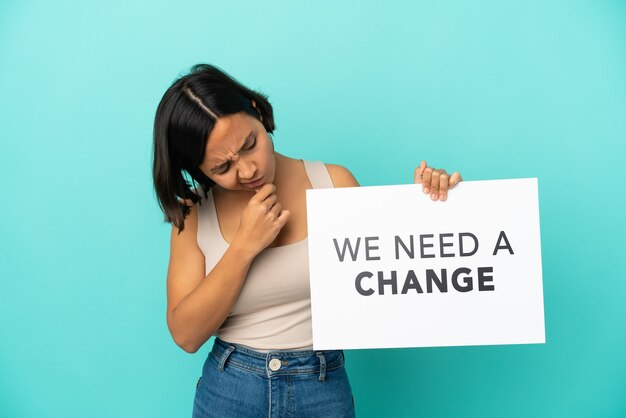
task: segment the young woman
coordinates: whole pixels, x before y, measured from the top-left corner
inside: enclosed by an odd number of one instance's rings
[[[193,417],[354,417],[354,402],[341,350],[312,351],[312,340],[308,264],[305,189],[321,187],[359,187],[351,172],[342,166],[294,159],[276,152],[271,135],[275,128],[273,109],[265,95],[247,88],[216,67],[199,63],[172,84],[162,98],[155,116],[153,178],[158,200],[166,221],[172,223],[171,250],[167,280],[167,324],[174,340],[185,352],[194,353],[213,335],[217,337],[197,383],[193,411]],[[415,179],[434,200],[446,200],[448,190],[461,180],[459,173],[451,174],[428,167],[423,160],[415,172]]]

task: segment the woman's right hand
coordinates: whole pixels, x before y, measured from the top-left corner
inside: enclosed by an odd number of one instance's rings
[[[241,215],[239,228],[235,237],[232,243],[248,251],[255,256],[272,243],[289,218],[290,214],[290,210],[283,210],[281,205],[277,200],[275,184],[267,183],[257,189],[256,193],[250,200]]]

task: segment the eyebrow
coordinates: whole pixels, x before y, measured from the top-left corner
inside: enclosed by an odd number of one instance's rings
[[[242,145],[236,153],[239,153],[241,150],[248,142],[254,135],[253,131],[250,131],[247,136],[244,140]],[[210,171],[219,171],[218,169],[231,160],[227,160],[227,161],[222,162],[210,169]]]

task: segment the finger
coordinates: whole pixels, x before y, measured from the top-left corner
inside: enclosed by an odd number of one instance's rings
[[[439,188],[439,199],[444,202],[447,198],[447,194],[449,185],[449,181],[450,177],[449,174],[444,171],[443,171],[439,177],[440,181]]]
[[[450,178],[449,183],[449,189],[451,189],[455,187],[462,179],[460,173],[458,172],[454,172]]]
[[[277,201],[277,197],[276,194],[271,194],[264,200],[260,203],[266,208],[266,211],[268,211],[275,205]]]
[[[276,186],[271,183],[267,183],[257,189],[255,194],[250,200],[250,202],[254,202],[258,203],[263,201],[264,200],[270,195],[276,191]]]
[[[439,187],[441,170],[433,170],[431,180],[431,199],[433,200],[437,200],[439,196]]]
[[[290,210],[282,210],[278,216],[277,219],[281,228],[285,225],[289,218],[291,214]]]
[[[426,161],[422,160],[419,166],[415,169],[414,174],[414,184],[418,184],[422,183],[423,173],[425,169],[427,166]]]
[[[282,209],[282,204],[281,206],[280,202],[276,202],[272,207],[269,212],[272,216],[273,217],[278,217]]]
[[[422,186],[423,184],[423,192],[425,193],[429,193],[431,184],[431,179],[433,171],[434,170],[430,167],[426,167],[424,170],[423,175]]]

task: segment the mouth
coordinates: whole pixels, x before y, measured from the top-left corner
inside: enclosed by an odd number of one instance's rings
[[[251,188],[255,188],[260,186],[264,184],[264,182],[263,178],[259,178],[259,179],[252,181],[251,182],[241,183],[244,187]]]

